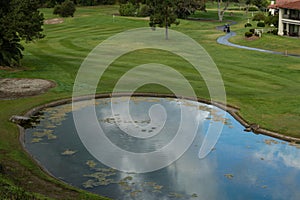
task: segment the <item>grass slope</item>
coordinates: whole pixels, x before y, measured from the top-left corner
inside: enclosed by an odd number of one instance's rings
[[[148,21],[116,17],[114,23],[112,15],[117,12],[117,6],[103,6],[101,7],[90,7],[78,8],[74,18],[67,18],[64,23],[53,25],[44,25],[46,38],[26,45],[25,57],[22,62],[26,70],[14,71],[0,71],[0,77],[12,77],[43,78],[53,80],[59,85],[48,93],[38,96],[12,100],[0,100],[1,113],[0,118],[0,164],[6,169],[0,175],[0,184],[8,185],[14,188],[42,194],[48,197],[66,199],[100,199],[102,198],[72,188],[45,175],[22,149],[19,143],[17,127],[7,120],[14,114],[22,114],[31,108],[55,100],[70,97],[72,93],[72,88],[76,74],[83,60],[92,49],[102,41],[115,34],[129,29],[148,26]],[[181,20],[181,24],[173,29],[183,32],[201,44],[209,53],[217,65],[223,77],[227,93],[228,103],[240,107],[242,116],[250,122],[259,124],[265,128],[296,137],[300,137],[300,108],[299,104],[300,94],[300,59],[282,56],[242,50],[217,44],[215,39],[224,33],[216,31],[215,27],[224,23],[189,21]],[[98,92],[107,92],[111,91],[115,83],[126,71],[139,64],[156,61],[173,67],[182,73],[191,83],[199,97],[209,98],[207,90],[203,81],[198,79],[190,65],[182,59],[167,52],[150,49],[132,52],[118,59],[108,70],[103,77]],[[147,85],[139,89],[139,91],[165,93],[170,91],[156,85]],[[237,13],[232,16],[225,16],[226,20],[244,21],[245,17],[243,13]],[[50,9],[43,9],[46,18],[54,18]],[[205,17],[215,17],[214,11],[209,10]],[[0,188],[0,198],[3,193]],[[241,25],[237,24],[236,29]]]

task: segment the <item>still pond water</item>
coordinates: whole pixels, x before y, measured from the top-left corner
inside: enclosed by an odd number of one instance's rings
[[[111,104],[109,99],[97,99],[95,103],[90,101],[78,102],[74,112],[85,112],[95,107],[98,121],[110,141],[124,150],[140,153],[152,152],[165,146],[174,137],[179,126],[179,120],[183,118],[181,109],[197,108],[200,112],[200,117],[191,117],[199,123],[196,136],[188,149],[179,159],[168,166],[152,172],[145,173],[123,172],[107,167],[92,156],[82,143],[75,127],[73,117],[71,104],[44,109],[39,116],[39,122],[25,132],[25,147],[40,164],[54,176],[74,186],[115,199],[125,200],[188,199],[226,200],[245,199],[300,199],[300,146],[261,135],[243,132],[244,128],[237,121],[227,114],[225,118],[220,118],[221,110],[215,107],[186,100],[136,97],[131,99],[129,105],[132,121],[121,119],[118,113],[112,113],[110,105],[121,105],[122,98],[115,98]],[[220,124],[224,125],[220,138],[216,145],[204,159],[199,159],[198,153],[209,126]],[[164,126],[160,127],[161,116],[149,115],[148,112],[151,106],[159,104],[164,107],[166,116]],[[152,137],[142,138],[130,136],[117,126],[121,125],[130,129],[135,128],[142,134],[148,134]],[[151,134],[159,129],[159,134]],[[89,119],[85,119],[88,127]]]

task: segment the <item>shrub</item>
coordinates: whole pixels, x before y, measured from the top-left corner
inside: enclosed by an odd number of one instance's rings
[[[73,17],[76,10],[75,4],[72,1],[68,0],[64,2],[60,5],[56,5],[54,8],[53,14],[57,14],[62,17],[69,17],[69,16]]]
[[[246,23],[244,26],[245,28],[248,27],[252,27],[252,24],[250,23]]]
[[[251,32],[246,32],[245,34],[245,38],[246,36],[248,38],[253,36],[253,33]]]
[[[265,21],[266,24],[271,25],[273,24],[275,27],[278,27],[279,19],[279,15],[278,14],[273,16],[272,15],[268,16]]]
[[[138,12],[138,16],[141,17],[146,17],[150,15],[150,9],[148,5],[141,5],[141,6]]]
[[[260,12],[261,13],[257,13],[256,16],[255,14],[252,20],[255,21],[265,21],[267,17],[266,17],[264,13]]]
[[[257,11],[260,10],[256,7],[249,7],[248,11]]]
[[[69,16],[73,17],[76,10],[75,3],[74,5],[73,1],[70,1],[68,0],[62,3],[61,12],[61,16],[64,17],[69,17]]]
[[[57,5],[54,7],[53,14],[58,15],[62,14],[61,13],[62,7],[61,5]]]
[[[278,29],[273,29],[272,32],[274,35],[278,35]]]
[[[265,23],[263,22],[258,22],[257,25],[257,27],[265,27]]]
[[[254,34],[255,30],[256,29],[251,29],[248,31]]]
[[[135,16],[137,14],[137,10],[136,8],[133,4],[129,2],[129,3],[124,4],[120,4],[119,12],[121,16]]]

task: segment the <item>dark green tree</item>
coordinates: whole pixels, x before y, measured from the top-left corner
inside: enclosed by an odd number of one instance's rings
[[[253,0],[253,4],[257,6],[260,10],[264,10],[270,5],[270,1],[268,0]]]
[[[154,28],[157,26],[161,27],[165,27],[165,37],[167,41],[169,37],[168,34],[168,30],[171,25],[174,24],[178,25],[179,21],[177,20],[176,9],[177,8],[176,1],[172,0],[148,0],[147,3],[149,7],[150,19],[150,21],[149,25]]]
[[[21,58],[23,57],[22,52],[25,48],[20,44],[21,40],[25,40],[27,43],[35,39],[42,38],[45,36],[42,34],[43,16],[38,10],[39,4],[39,0],[1,0],[0,3],[0,65],[9,66],[19,66]]]
[[[135,16],[137,12],[138,8],[133,4],[130,2],[125,3],[127,4],[120,4],[119,11],[120,15],[123,16]]]
[[[263,10],[267,8],[268,6],[269,4],[270,6],[270,1],[268,0],[246,0],[246,4],[249,5],[251,4],[256,6],[261,10]]]
[[[255,14],[252,20],[255,21],[265,21],[267,17],[266,16],[263,12],[258,12],[260,13]]]
[[[69,17],[69,16],[73,17],[76,10],[76,7],[73,1],[67,0],[60,5],[56,5],[54,8],[53,14],[57,14],[61,16],[62,17]]]
[[[64,17],[69,17],[69,16],[73,17],[76,10],[76,7],[73,1],[67,0],[63,2],[62,5],[61,16]]]
[[[177,0],[176,3],[176,10],[175,12],[178,18],[184,19],[191,15],[192,13],[193,15],[196,10],[205,10],[205,0]]]

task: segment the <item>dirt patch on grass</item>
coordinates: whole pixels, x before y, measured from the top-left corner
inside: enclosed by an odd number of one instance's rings
[[[64,22],[64,19],[62,18],[52,18],[54,19],[50,19],[44,20],[44,24],[60,24]]]
[[[37,95],[43,93],[56,86],[57,85],[53,82],[48,80],[38,79],[17,78],[4,78],[0,79],[0,99],[13,99],[23,97],[32,96]]]
[[[245,40],[250,41],[252,41],[260,39],[258,36],[252,36],[250,37],[245,37]]]

